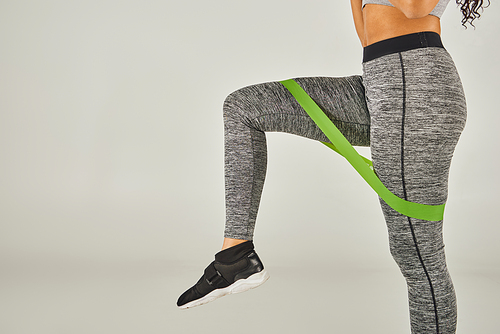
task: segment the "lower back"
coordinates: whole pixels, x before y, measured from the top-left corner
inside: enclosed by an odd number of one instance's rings
[[[363,10],[364,32],[365,40],[363,44],[366,46],[382,40],[403,35],[424,31],[431,31],[441,34],[440,19],[432,14],[422,18],[414,19],[409,19],[399,10],[394,7],[381,5],[367,4]]]

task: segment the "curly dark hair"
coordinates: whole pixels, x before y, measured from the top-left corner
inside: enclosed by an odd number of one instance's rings
[[[456,0],[457,6],[458,4],[463,15],[462,21],[461,22],[464,27],[466,27],[466,23],[468,23],[472,26],[475,27],[473,23],[474,20],[479,18],[481,15],[478,10],[481,10],[481,14],[484,9],[490,5],[490,0],[488,0],[488,5],[483,7],[483,0]]]

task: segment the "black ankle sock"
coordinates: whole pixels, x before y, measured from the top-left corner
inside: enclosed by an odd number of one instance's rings
[[[215,261],[222,263],[228,263],[233,262],[238,260],[250,252],[254,249],[254,245],[252,241],[247,241],[237,245],[221,251],[215,254]]]

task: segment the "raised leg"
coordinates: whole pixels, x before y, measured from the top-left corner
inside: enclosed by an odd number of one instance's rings
[[[266,172],[267,154],[265,131],[284,132],[322,141],[329,141],[284,86],[278,82],[271,82],[243,88],[229,95],[224,104],[226,215],[225,238],[252,240],[259,205]],[[369,146],[369,114],[367,110],[361,76],[341,78],[332,78],[324,77],[295,79],[323,110],[353,145]]]

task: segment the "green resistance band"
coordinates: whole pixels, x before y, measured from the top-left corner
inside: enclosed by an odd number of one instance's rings
[[[398,197],[385,187],[373,170],[373,166],[371,161],[361,156],[348,141],[338,129],[306,92],[292,79],[280,81],[289,91],[332,143],[322,143],[324,144],[344,157],[387,204],[401,214],[418,219],[432,221],[438,221],[443,219],[445,204],[437,205],[428,205],[407,201]]]

